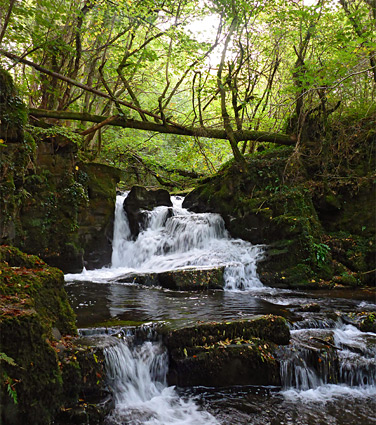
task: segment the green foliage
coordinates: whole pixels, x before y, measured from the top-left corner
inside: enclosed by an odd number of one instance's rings
[[[288,130],[307,138],[326,135],[329,122],[348,112],[363,116],[374,104],[375,82],[372,55],[376,48],[375,22],[368,2],[343,1],[347,9],[338,2],[319,2],[308,7],[302,0],[293,2],[277,1],[214,0],[201,3],[194,0],[184,0],[180,2],[145,0],[141,2],[121,1],[110,3],[105,1],[81,3],[73,0],[57,3],[50,0],[36,2],[15,2],[2,45],[7,51],[30,51],[28,58],[46,68],[78,81],[117,99],[118,103],[72,86],[63,80],[16,65],[11,70],[26,102],[41,109],[67,110],[107,116],[118,115],[128,119],[175,122],[178,126],[193,127],[223,128],[224,119],[217,79],[217,72],[225,41],[231,28],[233,32],[223,64],[222,86],[232,129],[249,129],[280,132],[299,107],[301,116],[288,126]],[[73,123],[71,127],[63,126],[31,130],[39,137],[65,137],[73,141],[91,157],[110,164],[124,164],[124,170],[133,169],[136,181],[138,173],[145,174],[145,168],[134,162],[134,150],[154,175],[146,183],[156,184],[155,174],[160,174],[172,184],[181,178],[173,173],[173,168],[212,174],[230,155],[228,142],[158,135],[150,138],[135,130],[103,129],[83,139],[78,133],[90,127],[88,123]],[[280,180],[270,184],[270,193],[283,189]],[[245,152],[254,146],[254,142],[243,145]],[[7,0],[0,0],[0,6],[6,8]],[[138,106],[147,112],[146,116],[137,111]],[[21,112],[18,104],[11,106]],[[135,107],[127,108],[124,102]],[[300,132],[305,125],[307,132]]]
[[[55,125],[47,128],[37,127],[31,125],[27,125],[26,128],[30,133],[34,137],[38,139],[45,139],[52,138],[60,136],[67,139],[72,142],[76,144],[80,147],[83,143],[83,137],[74,130],[73,130],[68,127]]]
[[[323,243],[313,243],[313,247],[318,265],[322,265],[326,263],[328,259],[328,255],[330,252],[330,247],[327,245]]]

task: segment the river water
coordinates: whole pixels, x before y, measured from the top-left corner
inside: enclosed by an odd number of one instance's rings
[[[174,208],[159,207],[149,213],[144,229],[135,241],[131,239],[127,218],[122,207],[124,196],[118,196],[115,215],[112,266],[75,275],[66,275],[67,289],[82,334],[99,336],[106,341],[106,366],[109,384],[114,396],[115,408],[105,422],[109,425],[132,425],[257,424],[261,425],[278,424],[376,424],[376,334],[360,332],[351,321],[351,313],[372,311],[376,309],[375,295],[366,291],[290,291],[265,287],[257,277],[257,263],[263,254],[263,246],[254,246],[245,241],[231,239],[220,216],[216,214],[193,214],[181,207],[181,199],[173,198]],[[277,314],[289,319],[292,337],[290,345],[280,350],[282,387],[235,387],[218,389],[202,387],[184,389],[171,387],[167,385],[168,356],[154,329],[161,322],[175,328],[213,321],[246,319],[260,314]],[[154,287],[141,286],[121,279],[124,275],[172,270],[190,267],[204,268],[225,266],[225,289],[200,292],[180,292]],[[317,352],[320,342],[330,338],[338,355],[335,368],[329,354],[320,351],[319,364],[312,354]],[[301,305],[315,303],[320,307],[318,312],[301,311]],[[141,341],[136,335],[141,326],[147,336]],[[122,338],[112,338],[111,334],[121,330]]]

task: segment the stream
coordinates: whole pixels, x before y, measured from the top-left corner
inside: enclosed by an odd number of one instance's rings
[[[114,229],[112,267],[66,275],[66,288],[76,314],[81,335],[104,338],[108,384],[114,396],[115,408],[105,421],[106,425],[180,425],[221,424],[225,425],[314,424],[346,424],[367,425],[376,423],[376,334],[359,331],[346,313],[376,311],[375,295],[364,290],[300,291],[275,289],[264,286],[257,277],[257,263],[263,255],[264,246],[255,246],[240,239],[231,239],[220,216],[216,214],[194,214],[181,207],[182,199],[173,198],[173,207],[158,207],[149,213],[146,225],[135,241],[131,239],[127,218],[122,206],[126,195],[117,196]],[[291,344],[279,350],[282,387],[248,387],[211,388],[205,387],[183,388],[169,387],[166,380],[168,368],[168,355],[155,330],[160,323],[176,328],[214,321],[245,319],[262,314],[274,314],[283,316],[289,321],[291,330]],[[121,278],[129,274],[160,272],[194,267],[199,268],[224,267],[225,290],[190,291],[182,292],[155,287],[139,285]],[[337,350],[339,364],[334,365],[329,354],[320,355],[318,368],[314,363],[315,341],[321,341],[329,338]],[[318,311],[302,311],[301,306],[315,303]],[[140,340],[137,329],[142,329],[144,337]],[[123,338],[115,338],[110,335],[120,332]]]

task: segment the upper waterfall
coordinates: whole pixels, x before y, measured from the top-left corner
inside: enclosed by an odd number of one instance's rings
[[[80,275],[66,275],[66,280],[92,280],[97,281],[113,279],[127,273],[154,273],[189,268],[204,268],[225,267],[224,275],[225,289],[247,289],[264,287],[257,276],[257,261],[261,259],[263,252],[262,246],[249,243],[240,239],[232,239],[226,230],[224,222],[220,215],[212,213],[193,213],[181,207],[182,198],[172,197],[173,207],[160,206],[146,212],[147,217],[142,230],[134,241],[132,238],[127,216],[122,205],[127,194],[117,196],[115,212],[112,260],[111,267],[99,270],[85,271]]]
[[[138,272],[159,272],[179,269],[187,267],[210,267],[225,266],[225,281],[227,289],[261,287],[262,285],[257,276],[256,268],[257,262],[262,256],[262,247],[253,245],[248,242],[238,239],[231,239],[225,227],[223,219],[217,214],[209,213],[195,214],[181,207],[181,199],[173,197],[173,207],[159,206],[147,212],[147,222],[136,240],[131,240],[127,217],[122,206],[126,195],[118,195],[116,205],[113,244],[112,269],[125,269]]]

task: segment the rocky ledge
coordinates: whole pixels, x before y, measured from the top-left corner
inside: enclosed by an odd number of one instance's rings
[[[170,385],[187,386],[202,385],[216,387],[238,385],[280,385],[280,370],[279,363],[273,355],[278,345],[288,344],[290,339],[290,333],[285,319],[280,316],[258,316],[252,320],[204,324],[200,326],[167,331],[164,336],[164,342],[169,351],[170,363],[168,381]]]

